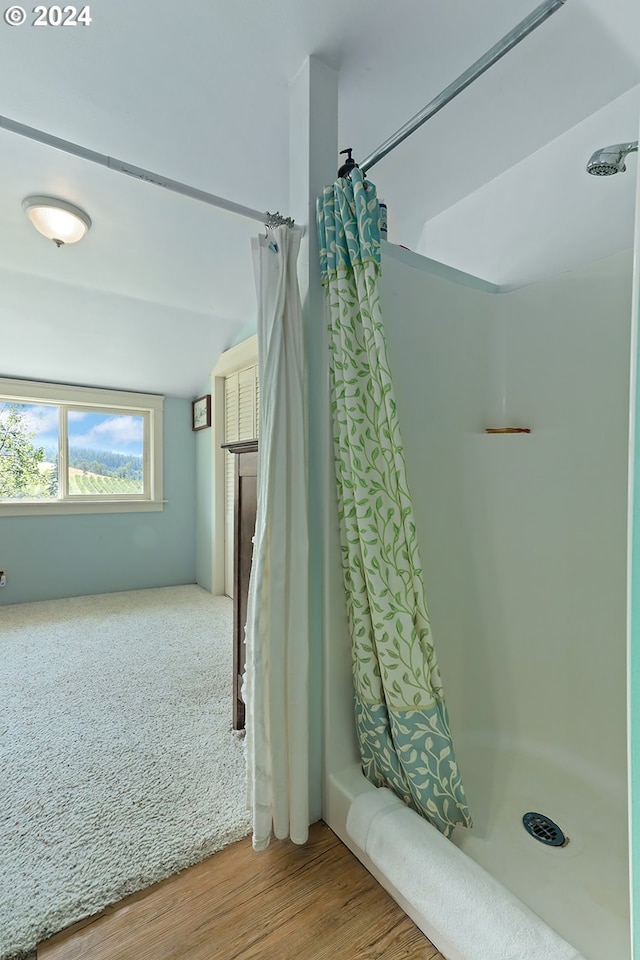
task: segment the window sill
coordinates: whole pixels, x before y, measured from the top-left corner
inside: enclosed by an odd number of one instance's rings
[[[35,501],[8,503],[0,503],[0,517],[19,516],[42,516],[142,512],[159,512],[163,510],[165,501],[159,500],[121,500],[89,501],[71,501],[57,501],[39,502]]]

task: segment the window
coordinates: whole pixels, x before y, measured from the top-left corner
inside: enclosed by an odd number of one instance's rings
[[[79,513],[162,509],[162,420],[163,398],[159,396],[22,381],[0,379],[0,514]]]

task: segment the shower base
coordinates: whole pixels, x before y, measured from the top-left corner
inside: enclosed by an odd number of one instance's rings
[[[458,737],[455,745],[474,822],[473,831],[455,828],[453,842],[530,908],[588,960],[602,960],[603,956],[624,960],[631,959],[628,882],[626,800],[624,785],[605,788],[589,775],[582,775],[522,748],[498,748],[480,739],[464,740]],[[439,933],[423,915],[416,915],[407,901],[353,843],[345,828],[350,805],[361,792],[375,789],[363,776],[357,763],[329,776],[326,789],[324,819],[425,933],[438,946]],[[521,818],[529,810],[545,814],[561,827],[570,841],[563,848],[541,844],[526,832]]]
[[[471,832],[457,827],[452,838],[460,848],[522,900],[589,960],[599,960],[606,956],[627,960],[631,957],[630,938],[626,788],[623,781],[616,785],[598,780],[596,772],[578,770],[557,758],[544,757],[532,746],[514,745],[498,746],[479,736],[468,740],[456,738],[456,751],[474,822]],[[564,847],[540,843],[526,831],[521,818],[530,810],[545,815],[559,826],[569,840]]]

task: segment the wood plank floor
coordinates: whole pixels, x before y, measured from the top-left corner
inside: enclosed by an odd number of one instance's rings
[[[271,960],[444,960],[435,948],[324,823],[313,825],[307,847],[276,841],[263,853],[255,854],[248,839],[238,842],[198,865],[125,900],[91,920],[83,922],[40,945],[37,960]]]

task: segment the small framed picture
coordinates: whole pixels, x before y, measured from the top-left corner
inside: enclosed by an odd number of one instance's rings
[[[196,431],[207,428],[211,426],[211,395],[206,395],[192,401],[192,430]]]

